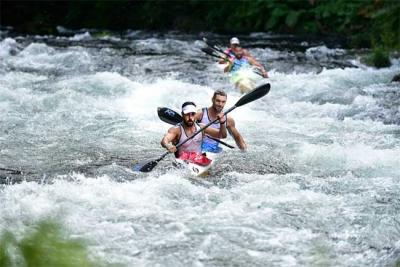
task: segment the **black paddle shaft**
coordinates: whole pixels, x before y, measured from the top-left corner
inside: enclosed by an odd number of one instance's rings
[[[202,132],[211,125],[219,120],[219,118],[216,118],[216,119],[210,122],[203,127],[197,131],[192,135],[185,140],[178,144],[176,146],[177,149],[184,144]],[[171,152],[167,151],[158,158],[144,165],[150,165],[151,169],[147,168],[144,170],[143,170],[145,166],[144,166],[139,170],[142,171],[147,172],[154,168],[156,164],[160,161]],[[232,107],[226,111],[225,111],[224,115],[230,112],[236,108],[236,106],[234,106]]]
[[[176,145],[176,148],[178,148],[202,132],[207,128],[219,120],[219,118],[216,118],[216,119],[210,122],[203,127],[201,128],[188,138],[180,143]],[[238,106],[234,105],[226,111],[224,112],[224,116],[225,115],[234,110],[234,109]]]
[[[224,115],[228,114],[236,108],[246,104],[262,97],[268,93],[270,89],[270,84],[266,84],[256,88],[254,90],[243,96],[238,100],[236,104],[224,112]],[[176,148],[178,148],[202,132],[207,128],[219,120],[219,118],[216,118],[216,119],[210,122],[203,127],[188,138],[182,142],[176,145]],[[165,157],[165,155],[161,157]],[[169,152],[165,153],[168,154]]]
[[[175,111],[166,107],[158,107],[157,110],[158,115],[161,120],[169,124],[175,125],[181,122],[182,122],[182,117]],[[235,147],[229,144],[228,144],[217,138],[207,135],[207,137],[219,143],[232,149]]]
[[[243,96],[238,100],[236,104],[224,112],[224,115],[228,114],[236,108],[246,104],[262,97],[268,93],[270,89],[270,84],[265,84],[256,88],[247,94]],[[190,140],[210,126],[219,120],[217,117],[216,119],[210,122],[203,127],[181,143],[177,144],[177,148],[179,147]]]

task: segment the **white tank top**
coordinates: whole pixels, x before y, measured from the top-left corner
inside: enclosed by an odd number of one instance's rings
[[[205,125],[211,122],[208,113],[208,107],[207,109],[206,107],[202,109],[202,117],[200,123],[205,124]],[[212,144],[218,147],[219,143],[211,139],[206,136],[204,139],[205,142]],[[209,126],[218,130],[220,129],[220,124],[218,120],[217,122],[214,123]]]
[[[201,146],[203,137],[203,133],[199,133],[201,134],[198,134],[193,138],[178,148],[177,154],[178,158],[182,152],[192,152],[201,153]],[[179,139],[178,144],[181,143],[187,139],[188,139],[188,137],[181,123],[180,123],[176,126],[180,128],[181,134]],[[195,122],[196,131],[200,130],[200,126],[196,123]]]

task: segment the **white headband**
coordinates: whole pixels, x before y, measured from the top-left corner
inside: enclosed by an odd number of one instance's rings
[[[182,113],[185,114],[192,113],[196,113],[197,110],[195,106],[190,104],[185,106],[182,109]]]

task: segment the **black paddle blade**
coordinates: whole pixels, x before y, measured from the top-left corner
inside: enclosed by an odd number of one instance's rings
[[[166,107],[158,107],[157,110],[158,115],[161,120],[169,124],[175,125],[183,121],[181,115],[173,110]]]
[[[158,163],[158,161],[156,160],[153,160],[149,161],[136,164],[133,168],[134,171],[146,172],[150,172]]]
[[[209,41],[207,38],[203,37],[204,44],[205,42],[209,47],[213,47],[211,48],[221,51],[219,52],[223,52],[224,51],[219,44],[214,43]]]
[[[171,152],[165,152],[164,154],[159,157],[159,158],[147,161],[145,161],[141,163],[136,164],[133,168],[134,171],[146,172],[150,172],[162,159],[170,153]]]
[[[204,53],[209,54],[213,54],[213,52],[214,50],[209,47],[202,47],[201,49]]]
[[[213,43],[209,41],[205,38],[203,36],[203,41],[208,45],[208,49],[209,48],[225,55],[229,57],[236,56],[236,52],[235,54],[231,49],[230,54],[227,54],[225,50],[218,44]],[[230,55],[231,54],[233,55]]]
[[[217,55],[215,52],[215,51],[208,47],[205,47],[200,49],[206,54],[220,59],[224,59],[223,58],[221,55]]]
[[[270,84],[268,83],[257,87],[245,95],[240,98],[235,105],[237,107],[239,107],[248,103],[256,100],[266,95],[270,90]]]

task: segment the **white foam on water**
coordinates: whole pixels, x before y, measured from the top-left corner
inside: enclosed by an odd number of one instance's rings
[[[309,59],[317,60],[326,59],[329,57],[335,56],[340,55],[338,56],[345,54],[345,50],[343,49],[331,49],[323,45],[324,46],[312,47],[307,49],[305,53],[306,57]]]
[[[9,38],[5,38],[4,40],[0,41],[0,59],[4,59],[12,55],[13,51],[15,52],[18,51],[18,45],[15,39]]]
[[[308,144],[303,146],[299,149],[303,152],[298,157],[298,164],[307,166],[327,169],[342,170],[356,170],[360,168],[367,169],[381,169],[392,168],[395,166],[399,166],[400,162],[400,157],[398,156],[400,152],[399,148],[395,149],[376,149],[366,144],[357,144],[344,146],[339,144],[327,145],[325,146]],[[396,169],[392,169],[393,173],[399,173]]]
[[[88,40],[92,39],[92,37],[90,33],[88,32],[84,32],[86,33],[82,33],[76,34],[72,37],[69,38],[69,40],[76,41]]]
[[[271,192],[277,197],[276,186],[259,175],[259,180],[248,184],[244,188],[231,191],[215,187],[209,188],[194,185],[189,181],[176,176],[177,172],[156,177],[149,177],[127,183],[117,183],[106,177],[89,178],[79,174],[73,175],[75,182],[58,180],[51,184],[24,183],[6,188],[1,196],[2,214],[0,221],[2,227],[20,233],[34,225],[35,221],[48,217],[61,217],[70,234],[88,239],[94,252],[106,256],[108,261],[134,264],[140,260],[148,264],[156,264],[169,257],[170,253],[168,247],[172,244],[183,244],[195,248],[202,244],[202,251],[211,258],[223,256],[234,243],[228,240],[241,236],[250,238],[243,248],[233,248],[240,254],[246,254],[250,260],[257,252],[261,261],[271,257],[270,253],[262,253],[270,238],[279,240],[283,247],[291,246],[298,241],[314,237],[308,230],[299,232],[290,228],[276,228],[270,225],[272,217],[278,210],[269,208],[266,202],[278,204],[300,200],[304,197],[282,196],[271,202]],[[225,244],[214,252],[209,251],[216,244],[205,245],[202,240],[207,237],[214,232],[214,239]],[[187,257],[186,261],[191,262],[196,261],[196,255],[189,256],[178,246],[174,249],[178,258]],[[292,184],[281,187],[281,195],[292,194],[300,189]],[[18,219],[20,223],[10,226],[6,222]],[[312,195],[305,193],[306,201],[313,201]],[[18,199],[18,205],[10,205]],[[233,258],[234,261],[241,262],[240,258]],[[249,249],[254,252],[248,254]]]
[[[82,48],[73,48],[65,52],[59,52],[53,48],[43,43],[31,43],[13,58],[9,58],[9,64],[18,68],[24,68],[32,70],[43,71],[45,70],[50,71],[70,71],[85,68],[89,68],[92,63],[91,55]]]
[[[187,173],[170,168],[171,160],[167,157],[150,174],[134,173],[129,165],[138,160],[155,158],[165,152],[158,144],[170,125],[160,122],[156,112],[157,107],[170,107],[179,113],[182,102],[193,101],[200,107],[210,106],[214,87],[178,78],[187,70],[179,69],[162,79],[149,79],[136,73],[129,76],[119,72],[95,70],[102,59],[85,47],[55,48],[49,45],[32,43],[13,56],[12,49],[20,50],[13,39],[0,42],[0,53],[5,59],[0,66],[5,74],[0,76],[0,109],[3,115],[0,128],[1,154],[4,166],[32,166],[30,170],[52,174],[51,183],[25,182],[0,187],[0,227],[20,234],[41,219],[54,216],[61,218],[71,236],[88,239],[91,253],[105,257],[109,263],[123,263],[129,266],[180,265],[190,266],[239,265],[309,266],[319,263],[323,265],[362,266],[374,264],[391,249],[398,248],[396,224],[398,204],[400,152],[399,127],[395,124],[385,124],[377,113],[390,118],[391,114],[381,101],[387,92],[396,92],[388,83],[392,76],[399,72],[399,60],[394,60],[394,67],[379,70],[367,67],[338,69],[324,69],[319,73],[283,73],[275,70],[269,71],[271,92],[263,98],[236,109],[230,114],[249,146],[248,154],[225,150],[224,160],[214,166],[217,174],[203,183],[187,178]],[[179,40],[153,38],[131,42],[132,47],[162,55],[174,46],[175,57],[179,57],[178,50],[191,44]],[[233,89],[228,91],[227,109],[243,96]],[[315,50],[322,57],[340,56],[341,51],[331,51],[322,47]],[[126,154],[126,161],[114,163],[111,158]],[[86,174],[72,173],[79,166]],[[280,164],[288,168],[273,169]],[[142,63],[132,60],[124,64]],[[152,61],[152,55],[143,60]]]

